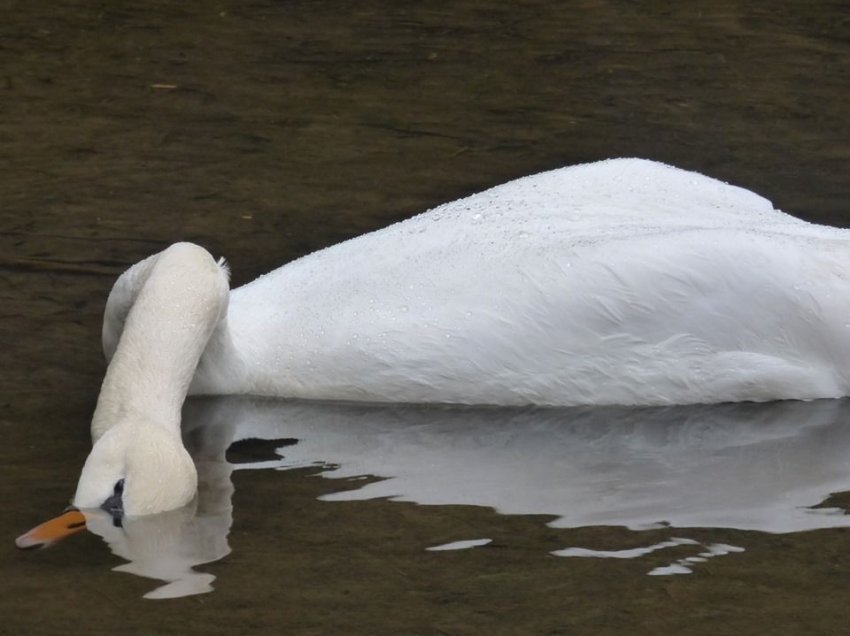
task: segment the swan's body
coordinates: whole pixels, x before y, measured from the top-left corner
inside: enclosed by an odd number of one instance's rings
[[[231,293],[227,341],[206,351],[192,389],[196,393],[252,393],[305,398],[413,402],[450,402],[495,404],[663,404],[846,396],[850,383],[850,232],[809,224],[774,210],[768,201],[748,191],[660,164],[637,160],[616,160],[553,171],[514,181],[295,261]]]
[[[194,478],[163,477],[163,471],[189,473],[179,437],[179,409],[188,389],[196,393],[254,393],[290,397],[378,401],[504,404],[655,404],[836,397],[850,394],[850,232],[803,222],[773,209],[767,199],[700,175],[643,160],[615,160],[549,172],[514,181],[295,261],[231,293],[228,306],[226,274],[202,248],[181,243],[134,266],[118,280],[107,305],[103,344],[111,360],[92,425],[95,446],[83,472],[74,503],[97,507],[125,478],[124,509],[131,515],[179,506],[194,489]],[[151,466],[146,479],[134,478],[134,466]]]

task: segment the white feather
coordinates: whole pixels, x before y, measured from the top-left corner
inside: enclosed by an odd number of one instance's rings
[[[110,495],[116,478],[136,479],[125,491],[125,506],[141,514],[181,506],[194,488],[195,471],[180,458],[180,475],[160,484],[162,457],[180,456],[179,413],[186,393],[248,393],[320,399],[497,404],[658,404],[837,397],[850,394],[847,360],[850,349],[850,232],[803,222],[773,209],[768,201],[746,190],[650,161],[623,159],[567,168],[524,178],[437,208],[406,221],[304,257],[227,294],[228,267],[197,246],[181,243],[132,267],[119,279],[108,301],[104,325],[104,349],[111,360],[92,425],[95,446],[81,478],[78,499],[84,506]],[[112,462],[106,470],[96,458]]]

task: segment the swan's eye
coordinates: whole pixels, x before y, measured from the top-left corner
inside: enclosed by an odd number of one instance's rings
[[[104,501],[101,508],[110,514],[113,519],[113,524],[117,527],[122,527],[123,509],[123,502],[122,497],[125,479],[120,479],[114,486],[113,494]]]

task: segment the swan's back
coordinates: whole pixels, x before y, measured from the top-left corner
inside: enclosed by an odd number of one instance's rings
[[[768,201],[750,192],[700,175],[645,160],[614,160],[548,172],[518,180],[439,207],[411,219],[299,259],[231,293],[230,326],[248,372],[237,390],[313,398],[513,404],[647,404],[828,397],[848,394],[844,360],[850,352],[850,310],[847,279],[850,239],[846,231],[809,224],[774,210]]]

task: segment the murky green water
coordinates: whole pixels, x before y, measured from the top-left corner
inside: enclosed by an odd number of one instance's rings
[[[363,436],[388,442],[383,452],[358,466],[338,448],[358,448],[346,437],[336,447],[311,444],[334,439],[326,412],[311,415],[322,437],[276,430],[275,436],[302,439],[283,454],[397,478],[367,486],[409,502],[329,496],[365,482],[317,478],[322,467],[233,471],[219,461],[209,504],[227,502],[232,478],[232,525],[212,550],[230,554],[196,570],[213,575],[214,592],[166,601],[143,600],[158,582],[110,570],[123,562],[93,533],[40,553],[15,552],[12,538],[65,506],[89,446],[88,425],[103,368],[99,345],[100,314],[111,283],[126,266],[178,239],[195,240],[229,259],[237,285],[294,257],[494,184],[539,170],[612,156],[641,155],[705,172],[757,191],[796,216],[847,226],[849,14],[845,3],[417,2],[310,2],[7,2],[0,23],[0,325],[3,345],[2,414],[0,552],[0,633],[284,633],[313,634],[842,633],[847,623],[848,537],[843,527],[776,534],[752,521],[753,511],[788,521],[829,515],[804,511],[846,479],[843,403],[792,413],[773,405],[733,412],[745,431],[761,420],[784,441],[747,456],[753,475],[705,469],[706,484],[685,477],[700,454],[692,436],[675,452],[660,442],[674,438],[675,424],[608,423],[609,443],[644,426],[647,454],[581,435],[572,443],[595,443],[597,454],[531,459],[534,449],[558,448],[544,416],[531,418],[539,447],[502,447],[527,470],[471,473],[486,451],[446,435],[443,415],[431,419],[423,438],[419,411],[344,415],[366,425],[395,424]],[[687,487],[655,490],[649,511],[663,511],[667,520],[701,519],[696,528],[629,530],[619,516],[629,483],[661,484],[673,474]],[[462,459],[436,474],[458,498],[439,501],[422,465],[417,482],[390,461],[396,449],[417,449],[411,438],[432,450],[467,449]],[[659,545],[676,537],[693,540],[630,559],[557,557],[549,553],[572,547],[613,551]],[[694,563],[692,575],[650,576],[646,574],[719,544],[745,549]],[[726,530],[711,511],[731,507],[718,493],[743,492]],[[492,543],[468,550],[429,552],[427,547],[486,537]],[[712,448],[730,463],[741,440],[733,435]],[[595,496],[600,510],[583,509],[582,525],[566,521]],[[545,492],[568,493],[570,484],[585,498],[546,499]],[[471,486],[514,474],[493,490]],[[601,524],[608,493],[612,525]]]

